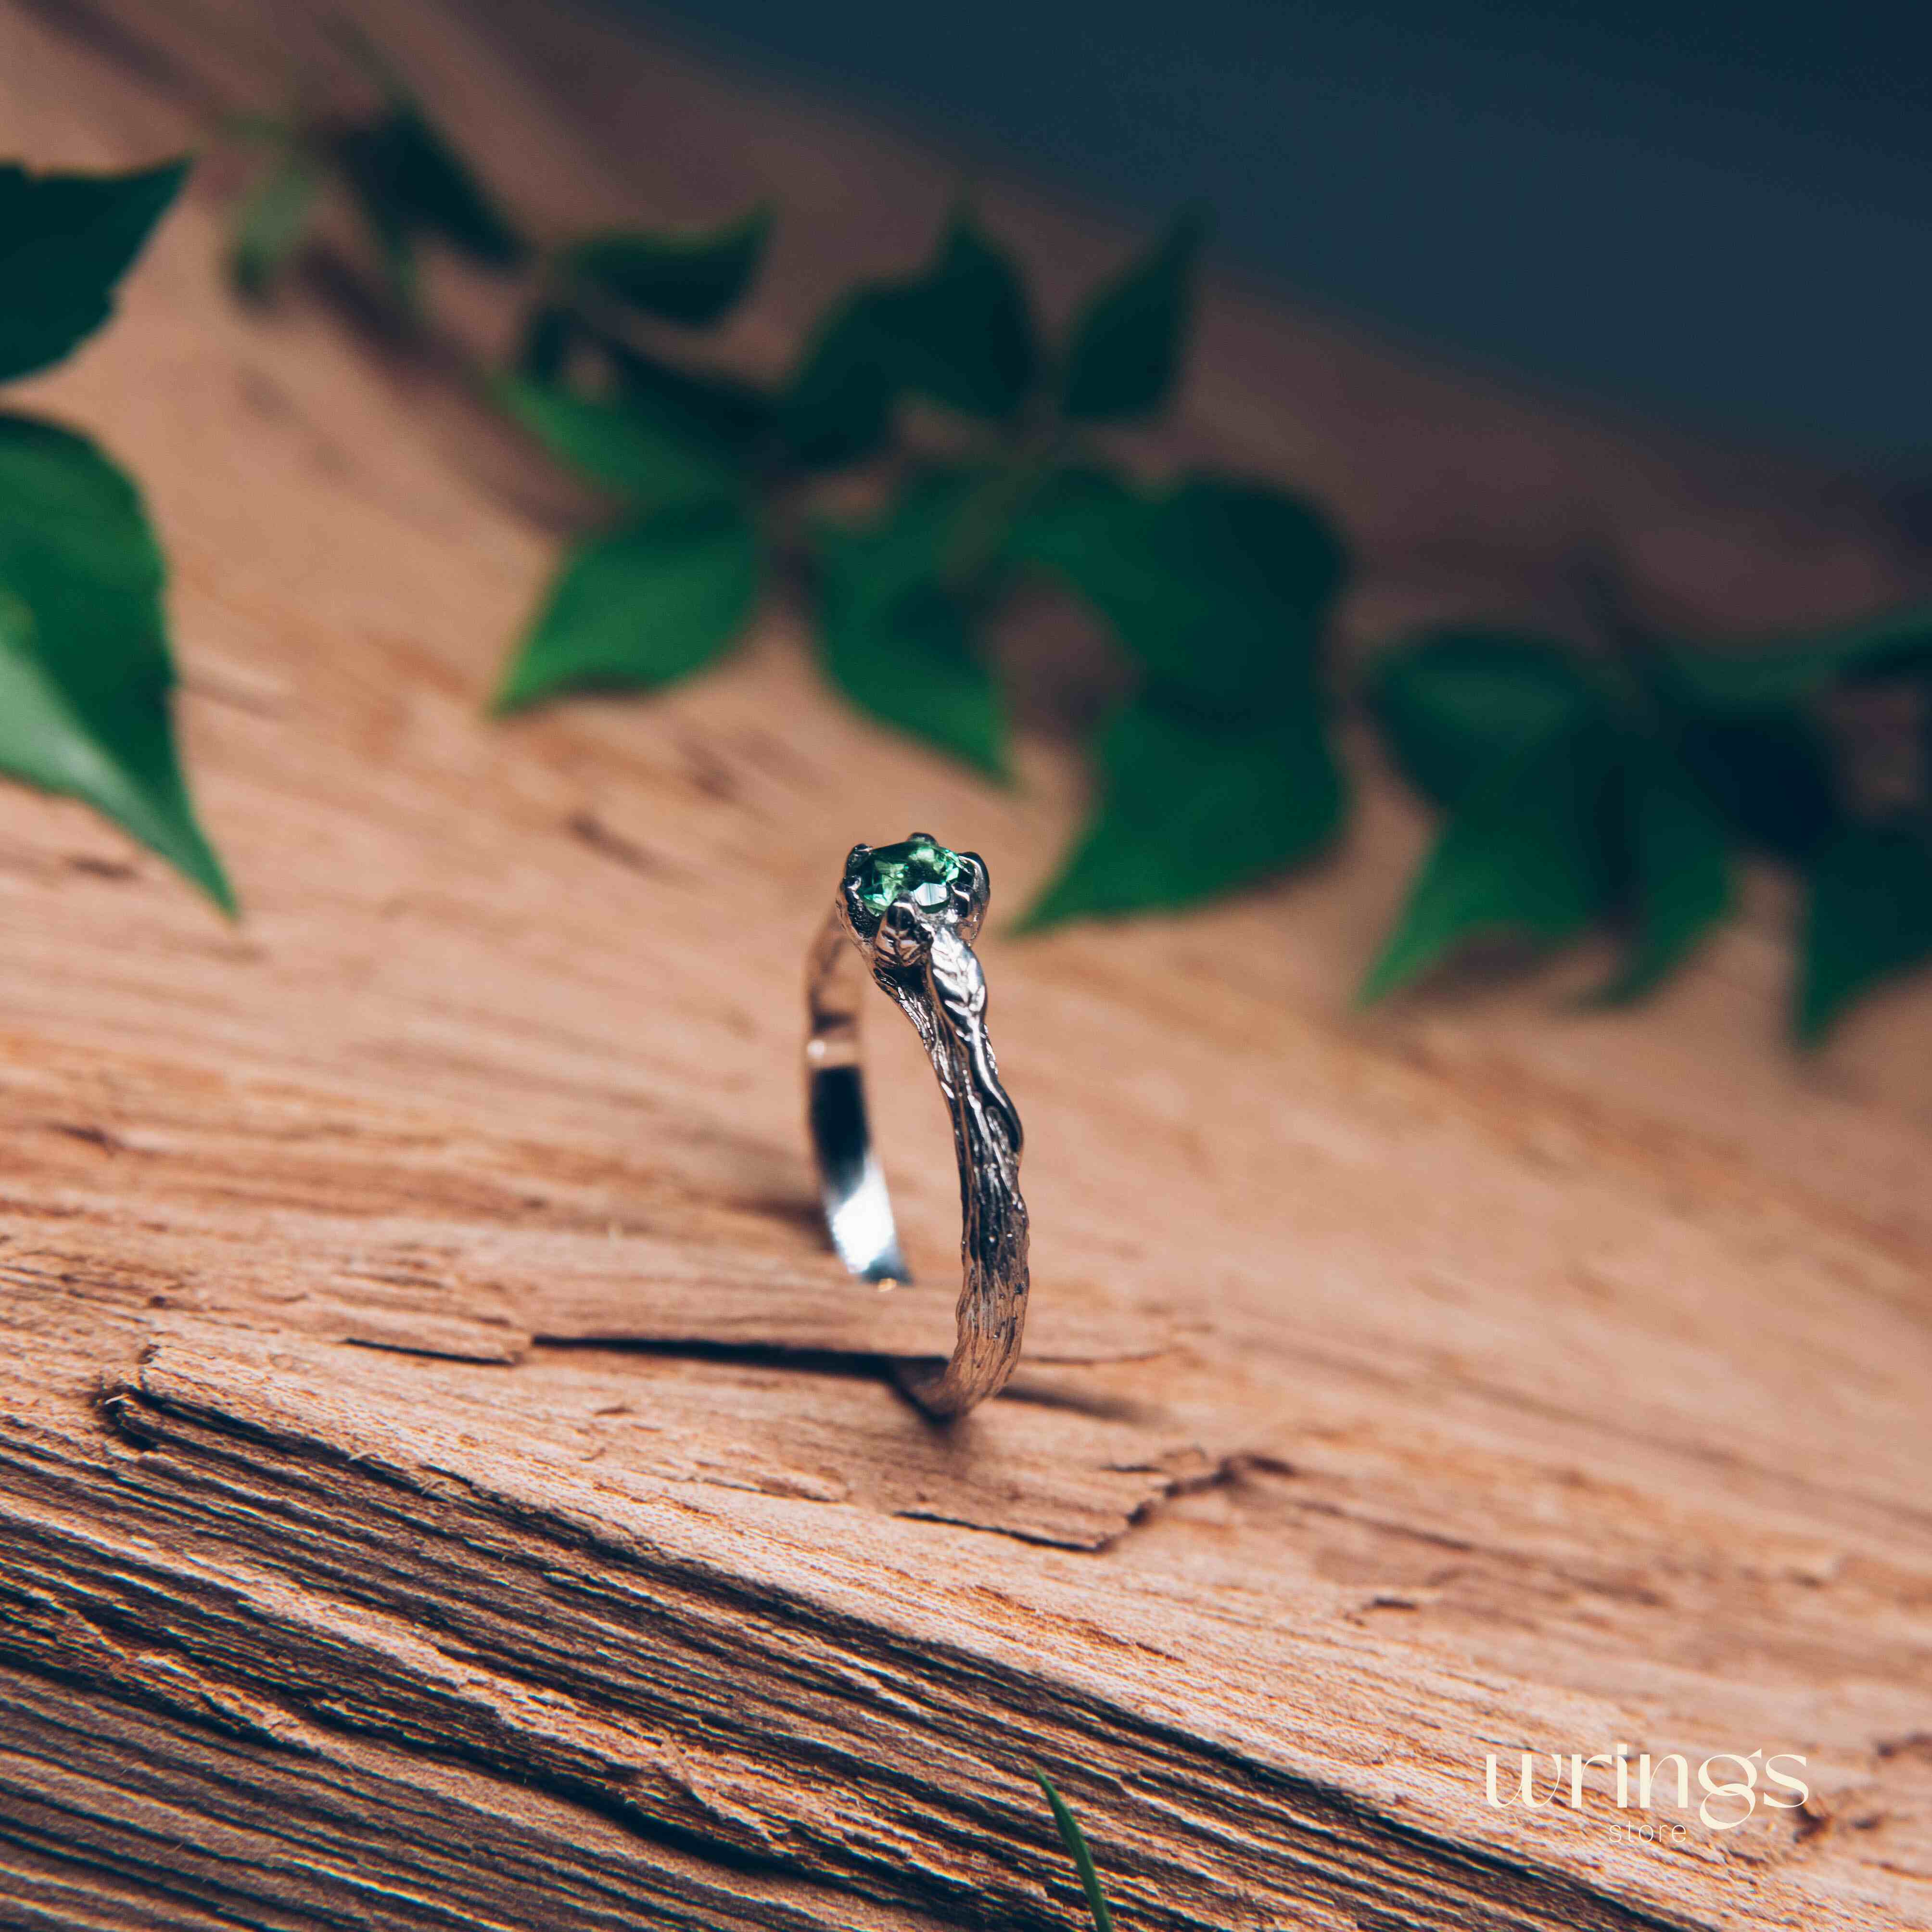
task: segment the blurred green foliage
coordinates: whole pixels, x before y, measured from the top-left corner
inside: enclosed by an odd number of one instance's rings
[[[136,486],[91,439],[34,416],[0,412],[0,770],[40,788],[82,799],[156,851],[230,913],[235,903],[226,877],[194,813],[177,754],[170,714],[174,674],[162,610],[164,566]],[[116,288],[179,190],[188,164],[178,162],[118,175],[34,174],[14,164],[0,166],[0,380],[39,373],[67,358],[110,318]]]
[[[1356,668],[1336,664],[1329,644],[1348,564],[1339,534],[1318,508],[1264,479],[1199,472],[1152,484],[1123,461],[1114,431],[1160,416],[1182,380],[1206,220],[1190,210],[1089,294],[1057,340],[1042,331],[1022,268],[968,206],[956,208],[918,268],[854,287],[826,307],[776,380],[752,382],[704,355],[700,340],[754,294],[774,221],[764,206],[710,230],[597,232],[536,250],[400,82],[380,68],[381,104],[364,122],[288,123],[238,218],[231,262],[238,290],[259,297],[299,245],[303,215],[332,172],[362,219],[400,314],[412,310],[416,245],[434,241],[488,270],[524,269],[531,294],[514,366],[488,373],[486,391],[551,454],[606,495],[610,518],[572,548],[504,674],[495,702],[507,711],[588,688],[655,689],[721,661],[742,635],[768,587],[796,589],[811,616],[825,676],[861,712],[1004,781],[1011,734],[993,636],[1021,593],[1066,596],[1112,640],[1120,692],[1091,734],[1091,812],[1021,927],[1184,907],[1304,866],[1334,845],[1348,812],[1336,720],[1360,714],[1443,822],[1361,993],[1380,999],[1499,937],[1543,952],[1607,928],[1622,950],[1600,1000],[1629,1001],[1661,985],[1731,910],[1739,859],[1768,857],[1804,882],[1793,1030],[1812,1042],[1872,984],[1932,958],[1932,813],[1925,731],[1912,783],[1874,800],[1858,731],[1842,729],[1847,693],[1892,686],[1925,712],[1932,683],[1932,611],[1902,611],[1857,630],[1730,647],[1620,634],[1598,650],[1463,625],[1397,641]],[[856,472],[877,507],[835,514]]]
[[[1801,1042],[1815,1043],[1859,993],[1932,956],[1932,801],[1923,745],[1886,793],[1869,783],[1876,751],[1870,731],[1832,723],[1861,698],[1890,691],[1924,721],[1932,693],[1932,610],[1830,635],[1766,638],[1720,648],[1621,632],[1612,651],[1587,656],[1534,638],[1446,628],[1386,650],[1367,666],[1363,698],[1400,770],[1445,816],[1364,992],[1371,999],[1408,983],[1478,937],[1515,932],[1549,946],[1604,924],[1620,934],[1624,959],[1600,997],[1616,1002],[1647,993],[1682,964],[1730,908],[1737,862],[1747,854],[1770,859],[1798,874],[1805,892],[1792,1024]]]

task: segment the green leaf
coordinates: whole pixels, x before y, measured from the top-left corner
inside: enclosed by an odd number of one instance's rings
[[[1478,831],[1452,844],[1454,823],[1437,849],[1444,868],[1426,913],[1442,922],[1430,958],[1387,968],[1404,979],[1421,971],[1464,936],[1454,922],[1488,903],[1479,922],[1556,938],[1620,898],[1629,908],[1632,932],[1624,964],[1597,997],[1605,1004],[1640,998],[1673,971],[1729,907],[1729,837],[1719,811],[1670,749],[1611,722],[1619,707],[1582,655],[1537,638],[1451,626],[1382,652],[1366,669],[1363,696],[1398,766],[1421,793],[1452,812],[1472,807]],[[1555,781],[1561,806],[1522,806],[1526,822],[1515,830],[1495,823],[1493,789],[1517,784],[1542,748],[1563,743],[1583,758],[1582,783],[1604,789],[1579,806],[1568,776]],[[1508,866],[1534,899],[1509,914],[1508,884],[1484,865]]]
[[[1346,568],[1342,548],[1327,522],[1296,498],[1266,485],[1222,476],[1192,476],[1162,496],[1146,496],[1106,472],[1070,470],[1040,490],[1016,520],[1012,554],[1061,576],[1154,676],[1196,705],[1234,716],[1300,706],[1314,679],[1326,618]]]
[[[608,232],[589,236],[565,250],[560,260],[562,270],[610,299],[655,317],[694,328],[717,322],[748,293],[761,266],[773,218],[769,208],[760,206],[734,222],[709,230],[688,232]]]
[[[1042,1773],[1034,1773],[1050,1805],[1060,1838],[1078,1873],[1095,1932],[1112,1932],[1112,1921],[1090,1850],[1081,1828],[1056,1790]]]
[[[716,502],[665,509],[638,524],[584,542],[568,558],[503,680],[494,704],[500,712],[520,709],[572,688],[658,688],[689,675],[717,658],[742,632],[754,609],[760,579],[758,536],[741,505]]]
[[[994,678],[974,648],[974,608],[941,582],[947,552],[962,507],[969,500],[975,479],[959,472],[920,478],[881,514],[866,524],[822,524],[814,534],[820,580],[819,626],[823,659],[831,679],[852,702],[880,722],[932,744],[996,776],[1004,776],[1004,726]]]
[[[1525,935],[1548,946],[1574,937],[1607,907],[1616,885],[1607,818],[1607,765],[1604,733],[1588,726],[1538,741],[1509,760],[1456,808],[1414,880],[1394,931],[1361,988],[1361,1000],[1371,1003],[1406,986],[1478,936]]]
[[[1820,1043],[1853,1001],[1876,984],[1932,959],[1932,829],[1920,818],[1848,826],[1818,853],[1811,867],[1794,1027],[1799,1040],[1809,1046]]]
[[[622,392],[634,408],[658,419],[668,430],[720,452],[746,456],[764,441],[773,428],[775,407],[768,392],[736,376],[713,370],[674,367],[630,346],[599,334],[597,338],[610,360]]]
[[[490,268],[505,269],[517,266],[528,254],[524,241],[465,159],[434,126],[416,100],[398,91],[387,113],[373,123],[343,131],[334,142],[336,160],[387,262],[399,296],[408,296],[412,279],[412,244],[418,236],[433,235],[470,259]]]
[[[1632,914],[1631,939],[1621,968],[1597,996],[1602,1004],[1625,1004],[1650,992],[1682,964],[1731,907],[1730,838],[1714,806],[1674,760],[1646,746],[1630,746],[1628,760],[1621,774],[1625,813],[1624,836]]]
[[[258,182],[242,202],[236,218],[228,259],[229,280],[237,293],[248,300],[265,300],[301,244],[323,178],[312,156],[300,147],[290,147]]]
[[[1777,668],[1770,654],[1690,652],[1664,645],[1632,660],[1648,692],[1660,737],[1743,840],[1789,862],[1802,863],[1842,827],[1843,815],[1832,751],[1810,701],[1833,680],[1829,675],[1814,686]]]
[[[739,467],[702,444],[667,428],[662,422],[624,402],[586,398],[567,390],[507,374],[496,380],[492,391],[505,410],[562,464],[638,504],[652,506],[735,496],[742,485]]]
[[[1166,404],[1178,376],[1193,304],[1195,265],[1208,226],[1203,212],[1184,211],[1153,247],[1090,296],[1073,324],[1066,359],[1060,408],[1063,416],[1074,421],[1111,421],[1151,414]]]
[[[420,279],[414,226],[380,195],[362,192],[352,177],[350,190],[380,262],[390,301],[404,318],[415,318],[418,311]]]
[[[830,308],[812,332],[782,392],[779,406],[780,433],[795,460],[809,469],[831,468],[863,460],[881,446],[888,431],[896,394],[896,383],[886,368],[888,348],[880,320],[880,299],[876,288],[850,293]]]
[[[1332,840],[1346,810],[1343,778],[1327,737],[1325,718],[1314,698],[1282,715],[1240,722],[1216,721],[1168,707],[1145,694],[1120,710],[1096,745],[1100,796],[1088,825],[1058,874],[1020,922],[1020,930],[1036,930],[1073,918],[1182,907],[1244,886],[1312,856]]]
[[[1078,591],[1091,586],[1091,601],[1124,599],[1142,582],[1133,574],[1144,562],[1144,546],[1154,516],[1154,500],[1114,470],[1080,464],[1060,469],[1046,478],[1024,506],[1012,533],[1010,547],[1014,560],[1060,576]]]
[[[1830,748],[1821,727],[1806,713],[1794,710],[1666,720],[1665,737],[1671,748],[1726,819],[1747,842],[1788,861],[1802,863],[1839,830],[1843,821]]]
[[[1025,289],[1012,260],[983,232],[969,210],[960,208],[953,214],[929,262],[917,277],[878,290],[873,319],[892,385],[970,415],[996,419],[1011,416],[1031,388],[1037,371],[1037,346]]]
[[[778,422],[793,458],[808,469],[855,463],[877,452],[886,439],[898,398],[909,391],[968,414],[998,419],[1011,416],[1033,388],[1038,352],[1024,289],[1012,262],[963,211],[956,213],[926,267],[909,279],[866,284],[838,299],[818,320],[781,393]]]
[[[996,687],[986,666],[974,652],[971,615],[962,602],[932,583],[912,585],[890,598],[844,602],[830,598],[821,614],[821,643],[826,670],[842,692],[863,711],[888,725],[944,750],[997,778],[1006,776],[1004,724]]]
[[[115,287],[180,189],[189,164],[179,160],[122,175],[32,174],[15,164],[0,165],[0,381],[27,375],[57,363],[107,320]]]
[[[232,891],[192,810],[171,731],[170,696],[174,679],[162,608],[164,564],[134,484],[91,441],[49,423],[10,415],[0,418],[0,769],[41,788],[85,800],[171,863],[228,913],[236,910]]]
[[[1660,655],[1673,682],[1696,708],[1712,712],[1754,712],[1798,704],[1838,681],[1868,680],[1918,670],[1932,664],[1932,608],[1920,605],[1890,611],[1858,624],[1768,638],[1722,649],[1678,644],[1662,646]]]
[[[525,319],[517,346],[511,359],[513,370],[529,381],[547,386],[557,384],[564,375],[573,347],[580,333],[576,318],[567,306],[545,302],[532,308]]]
[[[1503,632],[1448,627],[1378,653],[1365,670],[1363,698],[1402,774],[1426,797],[1445,808],[1459,806],[1510,759],[1602,712],[1603,694],[1575,653],[1538,638]]]

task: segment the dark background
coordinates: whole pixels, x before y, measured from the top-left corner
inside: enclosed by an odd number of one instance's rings
[[[1728,0],[1638,0],[1606,10],[1570,0],[1279,3],[1280,0],[989,0],[952,10],[886,0],[675,0],[648,11],[652,24],[728,62],[776,74],[947,142],[962,158],[1018,168],[1145,224],[1192,196],[1216,209],[1224,255],[1260,279],[1393,338],[1717,430],[1916,470],[1932,452],[1932,7],[1804,8]]]

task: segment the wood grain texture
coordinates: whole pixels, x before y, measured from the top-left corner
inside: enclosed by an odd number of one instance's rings
[[[944,1345],[957,1199],[944,1116],[909,1033],[876,1026],[878,1124],[924,1290],[850,1288],[821,1250],[797,1092],[801,961],[848,845],[921,824],[986,853],[1007,910],[1046,874],[1079,809],[1078,766],[1043,730],[1023,737],[1021,788],[995,792],[868,728],[824,693],[783,610],[717,676],[656,703],[572,704],[500,727],[478,709],[570,502],[428,368],[358,340],[313,289],[253,319],[216,286],[217,179],[166,228],[112,334],[20,400],[88,425],[140,474],[171,553],[191,769],[248,911],[232,930],[79,808],[0,790],[0,1922],[45,1928],[1069,1927],[1078,1894],[1026,1773],[1045,1768],[1088,1823],[1125,1927],[1884,1929],[1932,1925],[1930,994],[1901,988],[1803,1066],[1780,1046],[1788,910],[1768,880],[1682,982],[1642,1012],[1580,1018],[1564,1001],[1600,961],[1505,985],[1473,977],[1370,1019],[1347,999],[1425,827],[1370,764],[1346,864],[1197,917],[984,944],[1004,1068],[1027,1121],[1036,1280],[1030,1357],[1009,1396],[941,1432],[891,1394],[883,1363]],[[1573,622],[1576,560],[1612,555],[1647,607],[1723,626],[1858,608],[1924,580],[1870,495],[1792,462],[1710,452],[1500,394],[1222,288],[1182,428],[1168,446],[1300,477],[1340,504],[1364,561],[1349,636],[1429,611],[1487,608]],[[716,216],[779,184],[788,206],[769,298],[725,349],[761,367],[840,277],[916,255],[951,185],[949,162],[562,14],[414,1],[368,16],[502,184],[539,213]],[[0,89],[18,146],[44,164],[148,158],[326,51],[303,9],[203,0],[164,10],[61,2],[0,14]],[[1802,1753],[1810,1802],[1661,1846],[1631,1839],[1600,1768],[1575,1807],[1491,1810],[1484,1755],[1610,1750]],[[1064,305],[1120,238],[997,181],[986,198]],[[450,277],[441,292],[479,335],[502,326],[500,299]]]

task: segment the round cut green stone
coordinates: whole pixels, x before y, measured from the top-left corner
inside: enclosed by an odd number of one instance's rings
[[[956,853],[929,841],[922,839],[875,848],[857,866],[854,881],[860,898],[870,910],[882,913],[901,897],[926,909],[935,909],[947,903],[952,884],[962,868]]]

